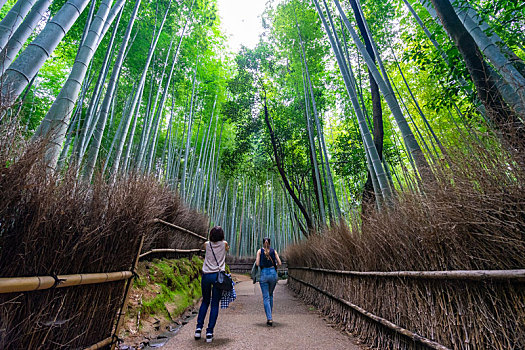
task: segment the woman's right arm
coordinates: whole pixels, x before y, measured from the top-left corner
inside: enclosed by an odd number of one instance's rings
[[[282,264],[281,260],[276,250],[275,253],[275,254],[277,262],[277,266],[281,266]]]
[[[256,261],[256,265],[259,266],[260,266],[260,256],[261,252],[260,248],[257,252]]]

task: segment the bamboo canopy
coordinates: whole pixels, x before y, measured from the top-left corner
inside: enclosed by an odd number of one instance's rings
[[[421,343],[433,349],[440,350],[451,350],[443,345],[419,335],[419,334],[413,332],[397,325],[388,320],[371,313],[364,309],[346,300],[340,298],[307,282],[296,278],[292,276],[289,276],[290,278],[318,291],[319,292],[349,307],[368,318],[373,320],[390,329],[405,336],[409,337],[416,342]]]
[[[55,277],[51,276],[22,277],[6,278],[0,278],[0,294],[5,293],[10,293],[31,291],[49,289],[54,287],[59,288],[83,285],[99,283],[103,283],[122,280],[131,278],[133,274],[131,271],[119,271],[121,272],[99,273],[83,274],[59,275]]]
[[[454,280],[475,280],[479,281],[486,280],[510,280],[518,282],[522,282],[525,281],[525,269],[507,270],[465,270],[443,271],[393,271],[389,272],[373,271],[356,271],[334,270],[320,268],[300,267],[288,267],[288,269],[304,270],[316,272],[355,276],[384,277],[395,277],[410,278],[431,279]]]

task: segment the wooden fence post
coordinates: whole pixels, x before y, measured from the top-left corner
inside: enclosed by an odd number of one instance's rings
[[[127,308],[131,291],[132,284],[134,280],[134,277],[131,277],[128,281],[125,291],[125,295],[123,303],[118,316],[117,323],[114,334],[114,339],[117,339],[119,331],[124,321],[125,315]],[[142,235],[141,239],[132,270],[135,274],[138,266],[139,259],[142,248],[144,241],[144,235]],[[116,342],[115,340],[111,346],[111,350],[115,350]]]

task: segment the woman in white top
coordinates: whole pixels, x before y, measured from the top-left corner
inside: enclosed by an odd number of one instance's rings
[[[229,249],[228,243],[224,239],[224,231],[220,226],[216,226],[211,229],[208,241],[204,243],[205,255],[202,271],[203,272],[201,281],[202,301],[199,311],[195,335],[195,339],[198,340],[201,338],[201,334],[208,308],[211,301],[211,308],[208,326],[206,330],[206,341],[211,342],[213,338],[213,333],[219,310],[219,304],[222,292],[215,284],[219,271],[225,271],[225,259],[226,253]]]

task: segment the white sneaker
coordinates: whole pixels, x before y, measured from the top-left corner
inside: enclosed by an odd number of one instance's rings
[[[207,333],[206,336],[206,341],[207,343],[211,343],[213,339],[213,334],[211,333]]]
[[[195,332],[194,338],[196,339],[194,340],[199,340],[201,337],[201,332],[202,330],[198,328],[197,328]]]

